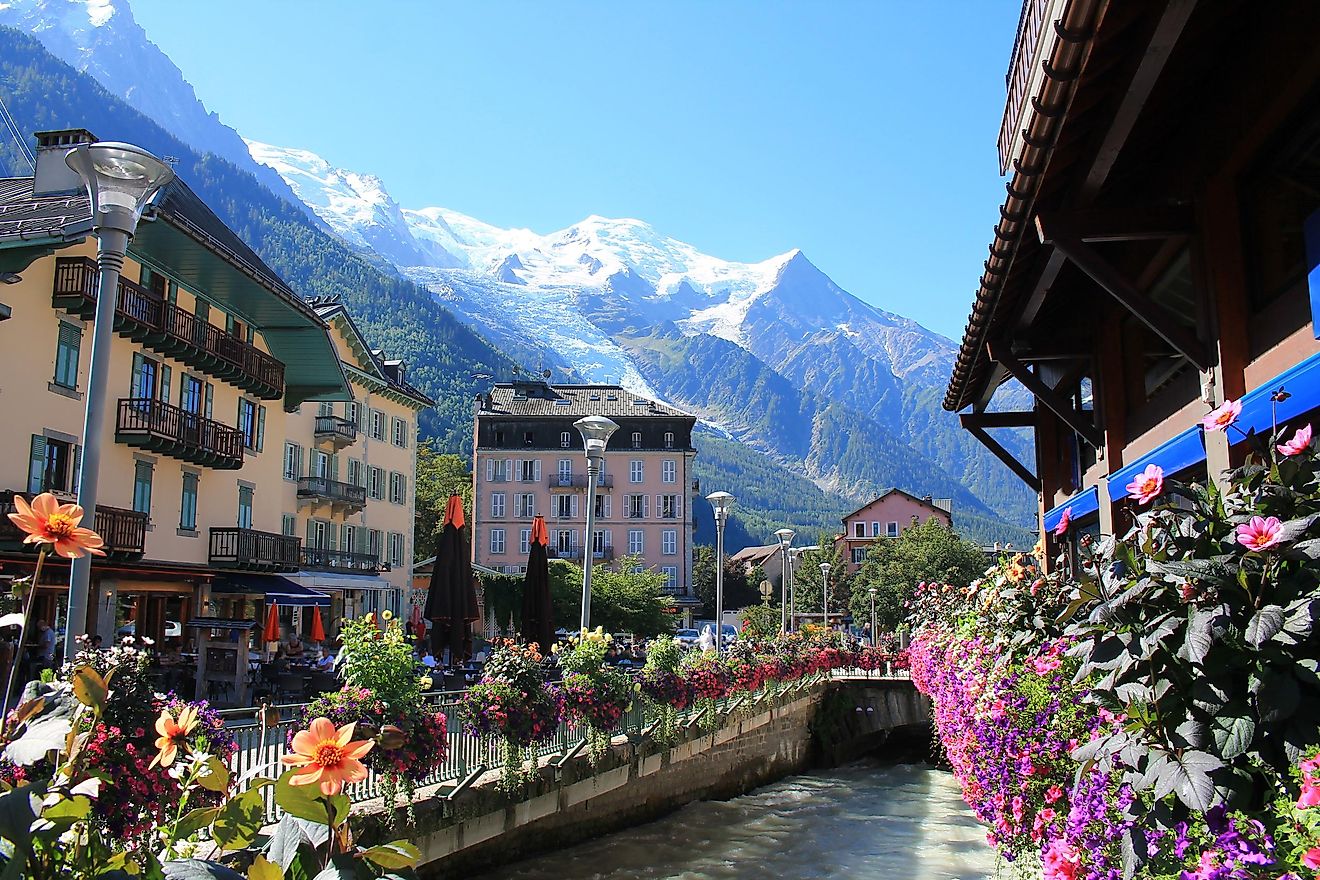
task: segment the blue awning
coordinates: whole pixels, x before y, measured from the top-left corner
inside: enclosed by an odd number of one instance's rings
[[[1070,517],[1074,520],[1098,510],[1098,491],[1096,487],[1092,487],[1078,493],[1046,513],[1044,517],[1044,529],[1051,532],[1059,523],[1065,510],[1070,511]]]
[[[1320,406],[1320,353],[1311,356],[1279,374],[1241,398],[1242,410],[1234,427],[1229,429],[1232,442],[1240,442],[1240,437],[1234,429],[1239,427],[1244,433],[1253,429],[1258,433],[1269,436],[1275,420],[1280,424]],[[1282,386],[1290,395],[1288,400],[1275,404],[1270,401],[1271,394]]]
[[[218,578],[211,588],[213,593],[261,595],[268,601],[283,606],[318,606],[326,608],[330,607],[330,597],[283,577],[276,575],[269,575],[234,573]]]
[[[1116,501],[1124,495],[1128,484],[1149,465],[1154,464],[1160,467],[1166,476],[1170,476],[1188,467],[1205,461],[1206,457],[1203,432],[1200,425],[1196,424],[1141,456],[1128,465],[1110,474],[1108,478],[1111,499]]]

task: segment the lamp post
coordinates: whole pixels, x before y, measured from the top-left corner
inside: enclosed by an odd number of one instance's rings
[[[877,593],[877,589],[873,587],[868,590],[870,602],[870,640],[873,647],[877,644],[877,638],[875,608],[875,601]]]
[[[823,620],[827,632],[829,628],[828,619],[828,598],[829,584],[828,577],[831,567],[830,563],[826,562],[821,562],[820,569],[822,574],[823,594]]]
[[[106,414],[107,387],[118,285],[128,245],[149,200],[175,177],[171,167],[139,147],[113,141],[78,145],[65,155],[66,164],[80,176],[90,198],[94,233],[98,242],[99,282],[85,408],[82,455],[77,502],[84,509],[84,522],[94,527],[103,429]],[[71,658],[77,652],[77,639],[86,628],[92,556],[86,555],[71,561],[64,657]]]
[[[586,543],[584,549],[584,560],[581,617],[581,631],[589,630],[594,542],[595,508],[596,492],[605,450],[610,437],[619,427],[614,421],[602,416],[587,416],[573,423],[583,438],[588,468],[586,521]]]
[[[788,592],[789,562],[789,547],[796,533],[791,529],[787,528],[782,528],[774,533],[779,540],[781,553],[781,632],[787,632],[789,619],[788,614],[789,599]]]
[[[722,654],[724,641],[722,632],[723,602],[724,534],[729,510],[735,497],[727,492],[717,491],[708,495],[707,499],[713,507],[716,526],[717,561],[716,574],[716,599],[715,618],[716,652]]]
[[[789,623],[790,631],[796,630],[796,620],[795,577],[797,561],[802,551],[797,548],[790,548],[788,552],[789,601],[790,610]]]

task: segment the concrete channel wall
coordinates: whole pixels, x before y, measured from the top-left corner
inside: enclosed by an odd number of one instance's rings
[[[789,693],[738,706],[712,731],[689,726],[674,745],[663,746],[646,737],[617,737],[609,755],[595,768],[584,755],[563,762],[543,761],[537,781],[526,786],[521,796],[507,796],[498,790],[498,773],[493,770],[457,795],[442,785],[418,791],[415,825],[404,832],[423,852],[422,876],[460,876],[652,820],[695,800],[729,798],[801,771],[822,759],[828,763],[873,749],[885,742],[887,718],[892,729],[919,727],[928,715],[926,701],[906,682],[818,682]],[[855,748],[836,739],[864,737],[869,745]],[[381,818],[384,808],[378,803],[361,805]]]

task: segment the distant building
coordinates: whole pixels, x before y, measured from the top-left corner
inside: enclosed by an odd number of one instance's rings
[[[686,617],[697,603],[691,588],[692,552],[693,416],[612,385],[552,385],[538,380],[498,384],[476,401],[474,449],[473,562],[514,574],[525,568],[532,517],[544,514],[550,535],[549,557],[582,562],[588,545],[598,565],[630,555],[667,576],[667,588]],[[607,447],[597,496],[595,535],[585,536],[587,467],[582,440],[572,423],[588,414],[608,417],[620,425]]]
[[[933,499],[929,496],[919,497],[894,487],[843,518],[844,532],[836,538],[836,547],[842,547],[848,573],[853,574],[859,569],[867,551],[876,540],[897,537],[911,525],[923,523],[933,518],[941,522],[946,528],[951,527],[952,499]]]
[[[749,574],[755,568],[760,567],[766,580],[778,589],[783,572],[781,544],[776,543],[768,545],[749,547],[743,549],[729,557],[729,563],[734,564],[741,564]]]

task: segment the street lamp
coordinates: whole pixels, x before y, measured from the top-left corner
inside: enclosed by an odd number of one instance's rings
[[[84,522],[94,527],[97,489],[101,459],[101,436],[106,413],[107,387],[118,286],[128,244],[149,201],[175,177],[171,167],[139,147],[115,142],[78,145],[64,156],[67,165],[80,176],[90,198],[94,233],[98,242],[99,283],[85,409],[82,456],[79,474],[78,504],[84,509]],[[90,554],[71,560],[64,657],[72,658],[77,651],[77,638],[85,631],[91,570]]]
[[[870,601],[870,627],[871,645],[875,646],[877,642],[876,620],[875,611],[875,601],[878,590],[873,587],[868,590]]]
[[[781,556],[781,632],[788,632],[788,567],[789,549],[795,534],[794,530],[787,528],[782,528],[774,533],[780,544]]]
[[[822,562],[819,566],[822,574],[823,592],[823,617],[824,625],[827,631],[829,630],[828,617],[828,592],[829,588],[828,577],[831,567],[830,563],[826,562]]]
[[[729,511],[734,500],[734,496],[728,492],[719,491],[708,494],[707,499],[713,507],[716,526],[717,550],[715,627],[717,655],[723,651],[722,616],[723,617],[724,532]]]
[[[584,549],[584,560],[581,617],[581,629],[584,633],[589,629],[594,543],[595,508],[596,492],[605,450],[610,437],[619,428],[618,424],[603,416],[587,416],[573,423],[582,436],[584,443],[588,469],[586,523],[586,545]]]

